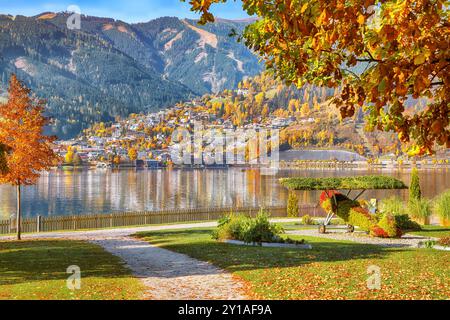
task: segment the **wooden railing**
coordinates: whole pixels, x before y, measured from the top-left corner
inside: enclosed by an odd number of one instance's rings
[[[224,208],[186,209],[155,211],[125,212],[106,214],[76,215],[68,216],[39,216],[32,218],[26,218],[22,219],[22,232],[27,233],[77,230],[110,228],[132,226],[136,226],[187,222],[208,221],[220,219],[224,215],[233,212],[243,213],[254,216],[260,211],[260,207],[251,207],[237,208],[228,207]],[[16,232],[16,223],[14,218],[7,220],[0,220],[0,234],[10,234]],[[265,210],[271,214],[271,217],[287,217],[287,212],[286,207],[267,207]],[[301,210],[301,215],[308,214]]]

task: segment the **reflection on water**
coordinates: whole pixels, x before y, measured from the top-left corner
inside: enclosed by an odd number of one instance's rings
[[[248,170],[234,169],[220,170],[127,170],[114,171],[106,170],[65,171],[59,170],[50,172],[41,177],[37,185],[23,188],[23,212],[26,217],[38,215],[65,215],[91,213],[102,213],[182,208],[237,206],[266,206],[285,205],[287,200],[287,191],[277,183],[279,178],[300,176],[307,177],[340,176],[381,173],[356,170],[284,170],[272,175],[256,169]],[[423,192],[425,196],[432,197],[450,187],[450,170],[442,170],[420,171]],[[8,218],[15,210],[15,190],[8,186],[0,186],[0,219]],[[366,198],[379,198],[396,194],[407,198],[407,190],[403,191],[376,191],[367,193]],[[316,203],[319,192],[298,192],[301,203]],[[410,171],[389,171],[382,174],[395,176],[409,184]]]

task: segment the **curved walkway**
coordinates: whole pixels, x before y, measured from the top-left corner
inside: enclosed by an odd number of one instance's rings
[[[129,236],[118,236],[101,238],[95,237],[85,239],[102,247],[107,251],[121,258],[136,277],[140,278],[146,287],[145,298],[155,300],[234,300],[245,299],[244,284],[228,273],[208,263],[197,260],[181,254],[153,246],[148,243]]]

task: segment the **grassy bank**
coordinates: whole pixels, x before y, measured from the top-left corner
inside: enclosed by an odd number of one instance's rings
[[[385,248],[377,246],[309,237],[304,238],[313,245],[313,250],[305,251],[294,249],[243,247],[214,242],[210,236],[212,229],[191,229],[141,233],[136,235],[151,243],[167,249],[186,254],[197,259],[210,262],[233,273],[248,283],[256,298],[269,299],[447,299],[450,295],[450,253],[423,249],[411,249]],[[382,290],[374,291],[367,289],[367,268],[373,265],[380,266],[382,275]],[[289,236],[300,241],[301,237]]]
[[[141,283],[130,275],[129,270],[124,267],[119,259],[106,252],[98,246],[83,241],[61,241],[53,240],[46,241],[0,242],[0,299],[138,299],[142,297],[143,287]],[[77,265],[81,270],[81,289],[74,291],[68,289],[66,284],[67,278],[71,275],[66,273],[67,267]]]
[[[423,230],[415,232],[411,232],[410,234],[427,237],[439,238],[450,237],[450,227],[434,226],[422,226]]]

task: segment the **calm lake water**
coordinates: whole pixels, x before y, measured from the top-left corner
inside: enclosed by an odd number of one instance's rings
[[[55,170],[42,176],[37,185],[23,188],[23,213],[25,217],[40,215],[63,215],[168,209],[180,208],[241,206],[273,206],[286,204],[288,193],[278,182],[278,178],[299,176],[307,177],[344,176],[374,174],[391,175],[410,183],[410,171],[314,170],[283,170],[276,172],[255,169],[247,170],[232,168],[234,169],[202,170],[122,170],[118,171],[102,170],[69,171]],[[428,197],[433,197],[443,191],[450,188],[450,169],[420,171],[423,194]],[[15,190],[8,186],[0,186],[0,219],[8,219],[15,211]],[[367,193],[363,198],[380,198],[393,195],[407,196],[407,191],[376,191]],[[301,203],[310,204],[317,203],[318,192],[298,192]]]

